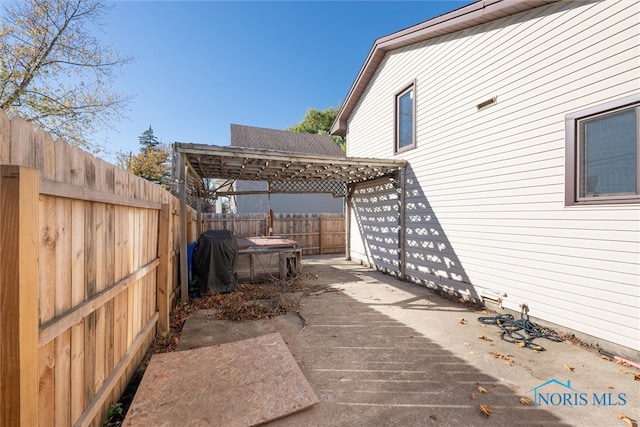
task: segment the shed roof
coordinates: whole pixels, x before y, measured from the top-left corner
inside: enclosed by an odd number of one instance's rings
[[[348,119],[385,56],[389,51],[469,28],[541,6],[556,2],[561,0],[481,0],[471,4],[376,40],[347,95],[345,102],[343,103],[331,128],[331,134],[345,136]]]
[[[345,156],[344,152],[337,146],[330,135],[320,135],[288,131],[248,126],[235,124],[231,124],[231,138],[230,145],[234,147],[241,147],[303,153],[315,155],[325,155],[341,157]]]

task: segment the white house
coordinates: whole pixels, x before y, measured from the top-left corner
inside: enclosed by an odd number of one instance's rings
[[[356,187],[353,198],[349,244],[351,256],[396,275],[403,271],[407,280],[450,290],[473,298],[496,301],[505,309],[528,312],[531,316],[604,345],[618,345],[640,356],[640,148],[640,2],[634,1],[484,0],[376,40],[332,127],[332,133],[346,136],[348,156],[407,159],[405,204],[400,208],[396,183],[383,181]],[[400,231],[397,211],[405,209],[405,228]]]
[[[235,196],[235,207],[237,213],[266,213],[270,210],[276,213],[286,213],[290,214],[305,213],[344,213],[344,197],[334,197],[329,193],[310,193],[288,194],[282,193],[264,194],[267,189],[268,185],[266,181],[236,181],[235,186],[235,191],[248,193],[255,192],[262,192],[263,194],[246,194]],[[286,152],[344,158],[346,156],[329,135],[319,135],[231,124],[231,146],[282,151]]]

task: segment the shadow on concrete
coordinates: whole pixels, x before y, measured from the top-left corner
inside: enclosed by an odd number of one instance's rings
[[[550,411],[520,404],[518,394],[501,380],[480,370],[418,329],[408,326],[418,321],[422,330],[447,335],[457,346],[464,339],[444,330],[441,322],[449,322],[470,311],[418,287],[402,283],[393,278],[360,266],[334,258],[315,257],[305,260],[305,270],[313,280],[313,286],[326,285],[326,291],[302,298],[300,312],[266,320],[238,322],[216,320],[213,312],[199,311],[185,323],[178,350],[218,344],[276,332],[280,333],[321,402],[314,407],[268,424],[274,426],[414,426],[437,425],[566,425]],[[479,405],[488,405],[493,411],[488,418],[480,410]],[[424,314],[429,311],[435,312],[428,319]],[[385,307],[389,315],[382,313],[380,307]]]
[[[412,168],[409,164],[406,169],[405,221],[405,244],[406,266],[405,273],[408,280],[428,287],[454,293],[469,299],[480,300],[479,294],[473,286],[446,233],[422,189]],[[398,183],[390,180],[385,182],[379,181],[369,185],[365,184],[356,189],[353,196],[353,210],[362,241],[360,245],[352,244],[352,256],[370,265],[380,271],[394,275],[399,273],[399,219]]]

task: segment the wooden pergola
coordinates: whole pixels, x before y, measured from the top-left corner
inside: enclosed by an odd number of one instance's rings
[[[406,160],[319,156],[293,152],[175,142],[174,151],[180,201],[180,218],[186,218],[186,197],[189,177],[192,177],[197,185],[201,179],[215,179],[257,181],[267,181],[268,189],[259,193],[328,193],[346,197],[346,258],[350,259],[349,239],[351,210],[351,196],[357,184],[374,180],[395,178],[399,185],[399,201],[400,249],[399,253],[400,277],[404,277],[405,264],[404,255],[404,220],[405,174]],[[180,240],[180,277],[182,301],[188,301],[188,271],[186,251],[181,249],[188,247],[186,221],[181,219]],[[249,194],[245,192],[225,191],[222,195]]]

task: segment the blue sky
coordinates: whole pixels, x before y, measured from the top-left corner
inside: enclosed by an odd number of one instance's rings
[[[129,118],[115,124],[115,130],[98,133],[93,142],[103,148],[102,158],[112,161],[116,152],[139,152],[138,138],[150,125],[159,140],[166,143],[181,142],[228,145],[230,123],[278,129],[284,129],[300,121],[309,108],[338,107],[344,99],[373,44],[376,39],[463,6],[470,1],[316,1],[258,1],[118,1],[106,17],[99,37],[123,53],[134,56],[135,62],[123,67],[113,89],[134,96],[126,114]]]

